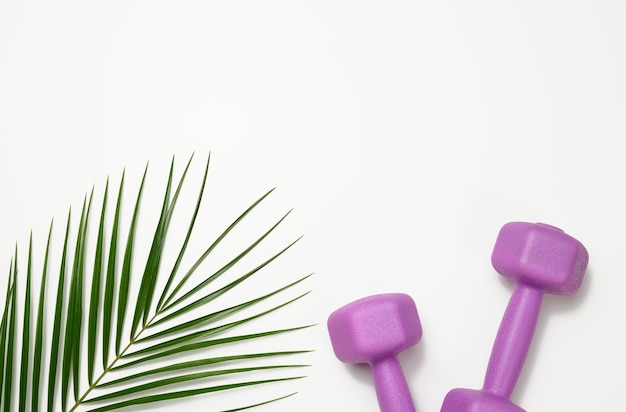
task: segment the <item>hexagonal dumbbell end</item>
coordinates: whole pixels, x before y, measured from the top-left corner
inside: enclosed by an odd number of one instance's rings
[[[577,240],[556,227],[540,223],[511,222],[505,225],[500,230],[492,255],[492,264],[499,273],[517,283],[522,282],[535,287],[546,293],[556,295],[574,295],[581,285],[589,258],[585,247]]]
[[[499,233],[492,255],[492,264],[500,274],[516,282],[514,291],[506,310],[495,340],[482,390],[454,389],[445,397],[441,412],[523,412],[523,409],[511,403],[509,399],[520,374],[534,334],[542,299],[544,293],[559,295],[572,295],[580,288],[588,261],[588,253],[581,243],[561,230],[550,225],[518,222],[505,224]]]
[[[328,329],[335,354],[341,361],[351,363],[367,363],[371,366],[379,404],[381,412],[414,412],[415,409],[407,383],[397,358],[397,354],[416,344],[421,339],[422,331],[417,310],[413,299],[406,294],[394,293],[370,296],[351,303],[333,312],[328,319]]]

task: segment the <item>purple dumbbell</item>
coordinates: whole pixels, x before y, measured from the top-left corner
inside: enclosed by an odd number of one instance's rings
[[[515,405],[509,400],[522,368],[535,330],[543,295],[547,293],[557,295],[573,295],[581,285],[588,261],[588,253],[581,243],[561,230],[550,225],[514,222],[503,226],[498,236],[492,255],[492,264],[500,274],[516,282],[513,295],[507,307],[494,344],[482,390],[454,389],[448,393],[443,403],[441,412],[525,412],[522,408]]]
[[[328,319],[328,329],[335,354],[342,362],[357,363],[368,363],[371,367],[381,412],[415,412],[415,407],[405,377],[396,356],[421,340],[422,330],[417,310],[413,299],[406,294],[394,293],[370,296],[351,303],[333,312]]]

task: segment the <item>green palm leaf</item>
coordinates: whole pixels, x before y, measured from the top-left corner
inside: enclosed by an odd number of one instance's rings
[[[211,259],[218,247],[274,189],[269,190],[236,217],[216,238],[200,249],[204,251],[183,271],[204,199],[210,161],[207,157],[193,209],[187,221],[183,239],[178,246],[171,246],[170,227],[192,164],[193,155],[176,180],[176,161],[172,158],[153,233],[141,272],[137,274],[139,228],[146,225],[139,219],[149,166],[144,171],[134,201],[129,224],[123,233],[123,218],[126,171],[122,173],[116,196],[110,196],[110,182],[107,178],[100,202],[94,201],[95,189],[84,198],[76,229],[72,230],[72,211],[68,213],[57,268],[54,260],[53,223],[48,230],[38,292],[35,292],[35,267],[38,263],[31,233],[24,277],[19,270],[17,245],[10,264],[0,327],[0,406],[2,410],[37,411],[43,406],[48,412],[82,410],[105,411],[263,385],[272,385],[303,378],[295,371],[307,366],[300,362],[286,363],[281,359],[304,356],[308,349],[281,349],[270,351],[241,351],[241,343],[260,341],[306,329],[311,325],[285,325],[242,333],[237,330],[300,300],[308,291],[295,292],[310,275],[300,276],[282,286],[263,290],[257,286],[252,297],[243,289],[251,277],[261,276],[264,269],[290,249],[299,239],[282,246],[241,274],[232,275],[270,237],[291,212],[286,213],[226,261],[220,253]],[[237,406],[224,412],[246,410],[288,398],[292,394],[263,399],[255,403]],[[205,261],[219,268],[203,276],[199,273]],[[237,348],[226,354],[214,351],[228,347]],[[170,247],[176,249],[172,264],[168,258]],[[194,275],[199,276],[194,286],[188,287]],[[21,339],[17,335],[18,323],[21,327]],[[161,272],[168,276],[160,281]],[[192,355],[190,360],[180,359]]]

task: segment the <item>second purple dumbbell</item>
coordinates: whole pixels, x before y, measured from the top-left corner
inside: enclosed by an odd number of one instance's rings
[[[559,295],[573,295],[581,285],[588,261],[588,253],[581,243],[558,228],[543,224],[514,222],[504,225],[498,236],[492,256],[492,264],[500,274],[516,282],[513,295],[506,310],[497,335],[489,362],[483,387],[480,391],[467,389],[454,389],[447,394],[442,407],[441,412],[525,412],[522,408],[513,404],[509,399],[520,374],[535,330],[542,299],[544,293]]]
[[[408,295],[400,293],[390,293],[366,297],[346,305],[332,313],[328,320],[328,329],[335,354],[342,362],[357,363],[369,363],[372,369],[378,399],[381,412],[416,412],[408,385],[396,356],[401,352],[416,344],[422,336],[422,330],[417,310],[413,299]]]

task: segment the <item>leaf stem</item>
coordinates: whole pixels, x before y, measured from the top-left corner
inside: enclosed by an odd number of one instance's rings
[[[116,363],[118,361],[123,358],[124,355],[139,338],[142,333],[151,326],[152,323],[159,313],[156,313],[147,323],[146,325],[141,328],[128,344],[102,372],[93,383],[89,385],[89,386],[81,396],[81,397],[77,399],[75,403],[69,411],[70,412],[75,411],[78,406],[80,406],[90,393],[94,389],[98,386],[99,382],[103,379],[108,372],[112,370]]]

